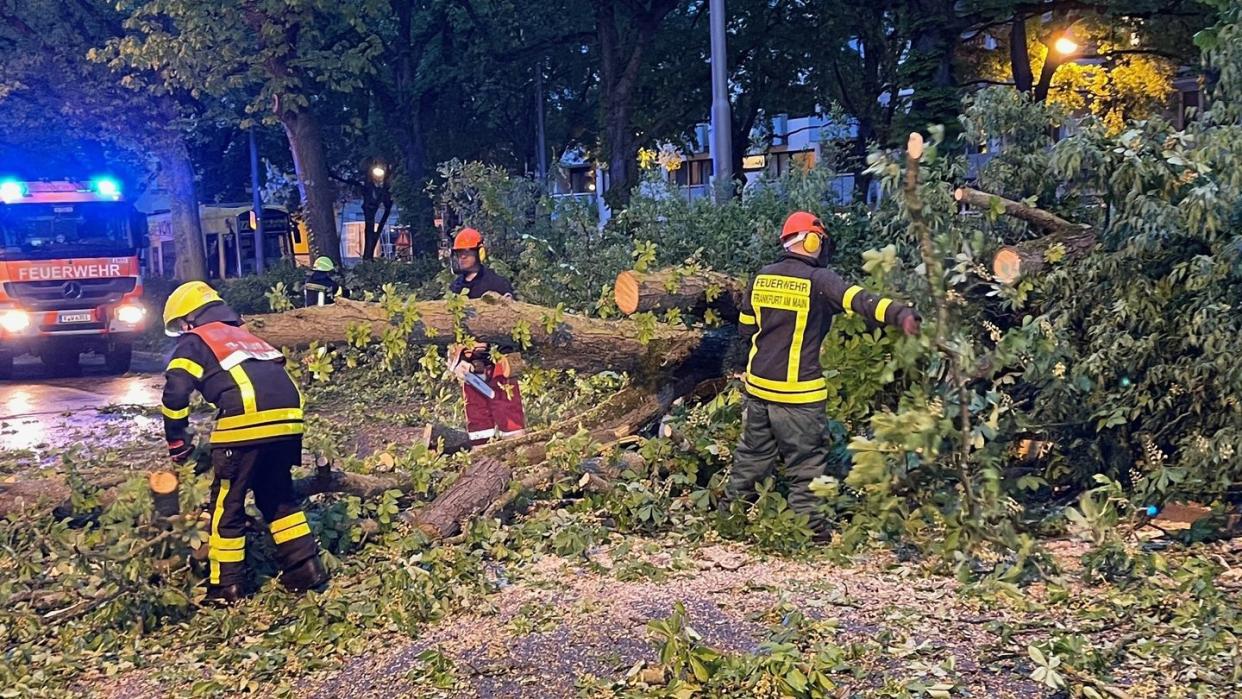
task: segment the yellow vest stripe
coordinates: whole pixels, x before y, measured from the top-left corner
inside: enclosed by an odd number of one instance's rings
[[[739,323],[743,325],[756,325],[757,323],[755,316],[743,313],[739,313]]]
[[[303,423],[299,422],[281,423],[232,430],[216,431],[211,435],[210,443],[214,445],[229,444],[253,440],[304,434],[304,428]]]
[[[197,363],[185,358],[175,358],[170,361],[165,371],[173,371],[179,369],[186,372],[196,379],[201,379],[204,373],[204,368]]]
[[[161,406],[161,411],[164,416],[170,419],[175,420],[183,419],[188,417],[191,409],[187,406],[186,408],[179,410],[174,410],[162,405]]]
[[[240,364],[239,364],[228,370],[238,387],[242,401],[244,413],[251,414],[257,412],[256,394],[252,383]]]
[[[768,391],[748,384],[745,391],[751,396],[777,403],[792,404],[804,404],[827,400],[828,394],[827,389],[805,393],[788,394]]]
[[[842,304],[844,312],[847,316],[855,314],[851,304],[856,295],[864,289],[860,286],[855,285],[848,288],[844,295],[843,294]]]
[[[284,422],[303,419],[303,410],[299,408],[283,408],[260,411],[236,416],[222,417],[217,420],[216,430],[227,430],[260,425],[265,423]]]
[[[826,388],[828,382],[822,377],[806,381],[777,381],[764,378],[748,372],[744,378],[747,383],[764,389],[787,392],[800,392],[811,391]]]
[[[892,303],[891,299],[885,298],[880,300],[877,305],[875,311],[875,318],[878,322],[883,323],[885,322],[885,315],[888,308]]]

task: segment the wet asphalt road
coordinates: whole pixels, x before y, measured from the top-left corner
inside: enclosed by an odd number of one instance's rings
[[[51,376],[38,360],[28,357],[17,359],[12,380],[0,380],[0,450],[30,449],[42,446],[60,447],[79,440],[95,426],[114,421],[111,410],[123,406],[158,407],[162,388],[161,363],[156,355],[136,353],[131,373],[121,376],[109,376],[104,371],[101,358],[83,356],[81,376]],[[127,419],[143,423],[156,419],[145,415],[129,415]]]

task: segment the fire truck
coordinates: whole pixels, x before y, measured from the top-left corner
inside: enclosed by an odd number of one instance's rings
[[[130,369],[134,339],[148,323],[148,312],[140,302],[143,290],[139,254],[146,244],[143,220],[123,197],[120,183],[112,177],[97,177],[88,181],[29,181],[0,178],[0,379],[10,376],[14,358],[27,353],[38,356],[52,373],[71,374],[78,370],[81,353],[101,353],[108,373],[124,373]]]

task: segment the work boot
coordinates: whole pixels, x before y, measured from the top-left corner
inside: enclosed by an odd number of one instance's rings
[[[209,585],[207,591],[203,604],[216,607],[228,607],[244,599],[246,595],[243,585],[237,583],[225,585]]]
[[[283,572],[279,580],[285,588],[292,592],[299,593],[324,587],[327,583],[330,577],[317,554],[299,564]]]

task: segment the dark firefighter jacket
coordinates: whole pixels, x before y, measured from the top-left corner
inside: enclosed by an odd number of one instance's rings
[[[304,291],[307,305],[318,305],[318,292],[324,292],[324,303],[332,303],[337,296],[345,298],[349,297],[348,291],[338,283],[331,272],[316,270],[309,274],[304,285]]]
[[[480,269],[473,279],[467,281],[466,274],[458,274],[450,284],[449,291],[454,294],[459,294],[465,290],[468,299],[478,299],[488,292],[492,292],[516,299],[516,293],[510,281],[485,265],[480,264]],[[467,357],[476,363],[476,371],[491,365],[489,353],[477,353],[467,352]],[[501,354],[507,354],[516,350],[516,346],[505,344],[497,346]]]
[[[826,400],[827,390],[819,359],[821,345],[837,313],[856,314],[881,324],[899,324],[912,310],[906,306],[864,291],[862,287],[849,285],[833,270],[820,266],[811,258],[786,252],[782,259],[761,269],[744,298],[739,320],[741,337],[750,344],[745,383],[746,392],[753,397],[777,403],[802,404]]]
[[[216,426],[210,441],[213,446],[251,445],[303,434],[302,397],[296,385],[285,370],[283,354],[241,327],[241,318],[224,304],[206,307],[195,319],[196,327],[179,338],[165,373],[166,382],[162,399],[165,434],[169,442],[187,439],[190,395],[196,390],[218,410]]]

